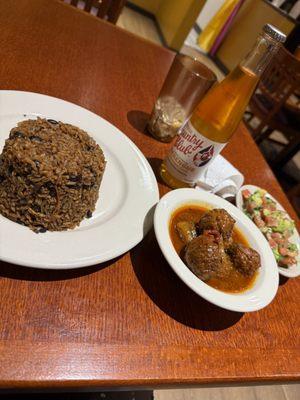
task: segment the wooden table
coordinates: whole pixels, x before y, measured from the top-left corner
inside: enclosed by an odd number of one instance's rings
[[[162,256],[152,231],[141,243],[122,257],[97,266],[71,271],[48,271],[29,269],[2,263],[0,269],[0,388],[143,387],[155,387],[166,385],[232,384],[241,382],[288,381],[300,379],[299,315],[300,279],[282,280],[276,299],[269,307],[258,312],[245,314],[226,311],[211,305],[188,289],[174,274]],[[174,55],[169,51],[150,43],[55,0],[0,0],[1,65],[0,72],[1,89],[14,89],[45,93],[79,104],[107,119],[128,135],[144,153],[155,169],[168,150],[168,145],[159,143],[142,131]],[[223,154],[245,174],[246,182],[260,185],[268,190],[296,217],[291,207],[273,175],[245,128],[241,126]],[[160,183],[161,194],[169,190]]]

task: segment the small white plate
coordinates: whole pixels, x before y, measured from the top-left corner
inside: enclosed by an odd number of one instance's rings
[[[298,251],[297,264],[294,265],[288,268],[278,267],[279,273],[284,276],[290,278],[294,278],[300,276],[300,240],[299,233],[295,227],[294,234],[290,237],[290,242],[297,245]],[[242,191],[248,189],[252,193],[261,188],[257,186],[253,185],[245,185],[241,187],[236,196],[236,204],[239,209],[243,211],[243,204]],[[273,196],[268,193],[268,197],[272,199],[277,205],[278,210],[287,212],[281,205]],[[287,216],[291,219],[289,215]]]
[[[79,227],[73,230],[58,232],[34,233],[28,228],[20,225],[0,215],[0,259],[20,265],[40,268],[59,269],[66,269],[87,266],[107,261],[124,253],[140,242],[152,225],[153,209],[159,199],[158,189],[156,179],[150,165],[139,149],[117,128],[99,116],[81,107],[59,99],[35,93],[12,91],[0,91],[0,153],[10,131],[19,121],[40,116],[73,124],[88,132],[103,149],[107,163],[100,189],[99,198],[92,218],[83,220]]]
[[[208,301],[221,307],[230,310],[240,312],[249,312],[258,310],[266,306],[272,301],[276,294],[278,287],[279,278],[277,265],[272,252],[267,242],[260,231],[249,218],[244,215],[240,210],[225,200],[217,196],[201,190],[189,189],[179,189],[170,192],[162,197],[156,208],[154,218],[154,227],[156,236],[160,247],[166,259],[175,272],[182,280],[186,284],[196,293]],[[253,287],[243,292],[235,294],[226,293],[213,288],[202,281],[193,274],[177,254],[172,243],[169,233],[169,224],[172,213],[177,209],[185,204],[202,205],[208,208],[224,208],[236,221],[236,226],[243,234],[247,238],[249,245],[259,253],[261,258],[261,267]]]

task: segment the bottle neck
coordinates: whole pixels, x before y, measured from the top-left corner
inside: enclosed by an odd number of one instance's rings
[[[240,67],[246,69],[256,75],[260,77],[271,60],[274,55],[278,50],[281,45],[278,41],[272,38],[265,33],[259,36],[253,48],[243,60],[240,64]]]

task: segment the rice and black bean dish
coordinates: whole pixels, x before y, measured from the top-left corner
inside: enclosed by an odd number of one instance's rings
[[[91,217],[99,195],[99,189],[105,168],[106,161],[99,145],[84,131],[72,125],[52,120],[38,118],[34,120],[24,120],[11,130],[0,157],[0,213],[4,216],[31,229],[36,232],[58,231],[75,228],[86,217]]]

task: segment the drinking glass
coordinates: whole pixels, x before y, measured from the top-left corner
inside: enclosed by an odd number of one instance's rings
[[[206,66],[196,59],[186,55],[178,54],[175,57],[161,90],[158,98],[155,104],[149,121],[147,127],[151,134],[157,139],[163,142],[170,142],[176,135],[181,127],[208,90],[217,80],[216,75]]]

